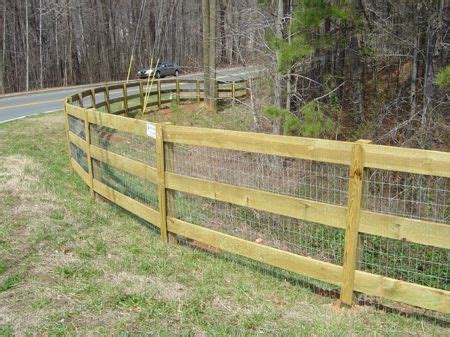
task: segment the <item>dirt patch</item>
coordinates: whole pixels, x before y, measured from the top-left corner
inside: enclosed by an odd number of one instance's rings
[[[38,228],[40,224],[47,224],[51,222],[50,217],[52,212],[61,209],[56,204],[57,198],[52,194],[42,191],[36,186],[43,169],[41,165],[37,163],[31,158],[19,155],[13,155],[0,159],[0,199],[5,200],[7,206],[2,208],[1,212],[6,226],[16,224],[15,231],[18,231],[14,237],[11,232],[11,237],[15,240],[25,242],[29,234]],[[19,251],[24,251],[24,249],[19,249]]]
[[[150,292],[154,294],[158,297],[165,301],[179,301],[189,296],[189,290],[184,286],[178,283],[165,281],[157,277],[132,274],[125,272],[120,272],[117,274],[107,276],[107,282],[115,286],[118,286],[123,288],[125,292],[129,294]]]
[[[3,250],[1,258],[8,268],[0,277],[0,282],[20,274],[23,280],[17,284],[0,292],[0,324],[9,324],[16,330],[20,330],[37,325],[52,312],[51,311],[32,307],[31,302],[47,298],[52,301],[58,301],[56,294],[52,292],[50,287],[53,283],[51,280],[50,271],[59,265],[66,262],[39,245],[33,234],[42,233],[48,228],[52,226],[51,213],[61,208],[55,204],[57,198],[53,195],[39,190],[38,183],[43,167],[27,156],[13,155],[0,159],[0,200],[5,200],[5,206],[2,206],[0,223],[4,229],[1,233],[3,240],[11,245],[11,249]],[[31,258],[35,263],[31,267],[27,266]]]
[[[19,196],[19,197],[29,193],[31,189],[31,185],[37,181],[39,172],[42,168],[30,158],[18,155],[8,156],[1,161],[0,168],[0,195],[9,194],[13,194]]]

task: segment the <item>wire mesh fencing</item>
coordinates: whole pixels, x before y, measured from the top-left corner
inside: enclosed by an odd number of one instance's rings
[[[94,178],[111,188],[129,197],[153,208],[154,210],[159,211],[158,196],[158,189],[156,185],[143,179],[118,169],[112,166],[93,159],[93,172]]]
[[[308,201],[313,201],[340,207],[324,208],[322,215],[332,217],[336,215],[325,213],[334,209],[344,210],[348,207],[350,178],[348,165],[338,164],[258,153],[165,142],[166,154],[170,152],[170,162],[166,161],[165,170],[170,173],[238,187],[302,199],[308,205],[319,205]],[[185,187],[183,191],[169,191],[171,198],[167,199],[168,216],[217,232],[293,254],[342,267],[344,263],[345,224],[345,217],[341,215],[332,225],[339,228],[299,219],[301,215],[288,213],[291,217],[260,210],[267,209],[275,213],[279,210],[260,206],[256,209],[230,198],[219,201],[211,195],[204,197],[193,186],[192,191]],[[364,168],[362,210],[423,221],[424,233],[428,230],[427,221],[446,226],[450,225],[449,178]],[[450,291],[449,278],[450,250],[427,245],[386,238],[377,230],[378,235],[359,233],[357,264],[356,269],[373,274],[446,291]],[[70,131],[94,146],[156,168],[157,164],[156,144],[154,138],[134,134],[95,124],[89,124],[90,139],[86,139],[83,120],[69,115],[68,122]],[[112,189],[159,212],[158,188],[166,188],[162,182],[159,186],[135,175],[125,171],[124,165],[119,168],[93,158],[93,178]],[[228,259],[266,271],[294,283],[309,284],[314,293],[339,297],[339,281],[333,281],[336,285],[320,281],[243,257],[212,249],[191,239],[178,237],[178,241],[220,254]],[[401,310],[403,306],[379,298],[357,293],[359,303],[388,304],[390,309]],[[88,173],[88,161],[86,152],[71,143],[70,148],[71,155]],[[123,101],[119,100],[121,88],[110,92],[112,111],[123,109]],[[163,90],[162,100],[176,88],[169,86]],[[223,89],[232,90],[232,86],[227,84]],[[443,318],[441,314],[433,313],[434,317]],[[436,246],[446,246],[441,242]]]
[[[144,137],[110,128],[109,127],[99,126],[95,124],[90,124],[91,144],[114,153],[136,160],[140,161],[153,167],[156,167],[156,155],[155,140],[149,137]]]
[[[88,165],[87,154],[80,148],[74,144],[72,143],[70,143],[70,145],[71,157],[83,168],[85,172],[88,172]]]
[[[230,184],[286,195],[339,205],[347,205],[348,181],[348,167],[344,165],[324,163],[315,161],[281,157],[271,155],[238,151],[179,144],[174,144],[174,173],[207,180]]]
[[[84,140],[85,140],[85,126],[84,121],[80,119],[70,115],[68,115],[68,120],[69,130]]]
[[[171,172],[181,175],[307,199],[346,207],[348,202],[349,166],[314,161],[280,157],[271,155],[180,144],[173,144],[174,162]],[[250,241],[314,259],[339,265],[343,265],[345,230],[296,219],[182,192],[174,192],[175,203],[169,211],[169,215],[184,221]],[[363,200],[363,208],[374,212],[449,224],[449,179],[445,178],[371,169],[365,169]],[[450,250],[360,233],[359,238],[357,269],[399,280],[448,291],[450,281],[449,276]],[[368,296],[359,297],[360,304],[374,301],[378,304],[389,302],[389,310],[400,307],[391,301],[385,301]],[[282,275],[277,268],[265,268]],[[314,287],[315,292],[322,293],[324,289]],[[326,289],[338,289],[334,286],[325,285]],[[241,261],[247,259],[239,257]]]
[[[364,183],[363,208],[371,211],[450,225],[450,206],[449,202],[450,190],[449,178],[397,172],[375,169],[366,169]],[[444,290],[450,290],[449,266],[450,262],[450,250],[371,235],[365,234],[360,234],[363,253],[359,255],[359,265],[361,270],[401,280]]]

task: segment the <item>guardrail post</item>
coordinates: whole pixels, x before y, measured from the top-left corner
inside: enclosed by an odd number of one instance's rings
[[[343,266],[343,274],[340,298],[341,304],[351,306],[353,299],[353,292],[357,255],[358,237],[360,217],[360,213],[362,198],[362,186],[364,167],[364,153],[361,143],[354,143],[352,149],[351,160],[349,173],[348,205],[347,210],[345,236]]]
[[[176,102],[178,106],[180,103],[180,88],[179,81],[177,78],[176,83]]]
[[[127,90],[127,86],[124,82],[123,87],[123,100],[124,110],[125,116],[128,116],[128,107]]]
[[[160,214],[160,226],[161,240],[164,242],[168,242],[167,221],[166,189],[165,186],[165,157],[164,148],[163,129],[163,125],[159,123],[155,125],[156,129],[156,149],[157,165],[158,187],[159,210]]]
[[[141,80],[139,83],[139,88],[140,102],[142,114],[144,114],[144,99],[143,88],[143,84]]]
[[[105,86],[104,96],[107,110],[108,113],[111,113],[110,103],[109,100],[109,90],[107,86]]]
[[[91,155],[90,150],[91,141],[90,136],[89,112],[89,109],[85,109],[84,112],[84,118],[85,134],[86,150],[85,148],[86,154],[88,167],[89,181],[90,193],[92,198],[94,197],[93,182],[93,167]]]
[[[159,79],[157,82],[157,97],[158,107],[160,110],[161,106],[161,83]]]
[[[233,81],[232,84],[232,97],[234,100],[236,96],[235,95],[236,90],[235,87],[235,81]]]
[[[197,103],[200,103],[200,80],[196,80],[196,99]]]

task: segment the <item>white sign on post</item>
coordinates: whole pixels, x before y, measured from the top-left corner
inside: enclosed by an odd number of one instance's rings
[[[154,123],[152,123],[148,122],[147,125],[147,136],[151,137],[152,138],[156,139],[156,127]]]

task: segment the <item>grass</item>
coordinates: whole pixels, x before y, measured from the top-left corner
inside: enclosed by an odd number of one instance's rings
[[[189,247],[162,244],[158,235],[134,217],[108,203],[91,201],[88,189],[78,176],[68,170],[63,118],[61,113],[48,114],[0,124],[0,335],[36,335],[147,333],[168,335],[193,334],[223,335],[265,333],[269,334],[358,335],[376,334],[389,335],[421,334],[430,335],[445,335],[449,331],[443,327],[415,318],[386,313],[370,307],[355,307],[351,309],[337,309],[332,299],[314,294],[309,288],[299,286],[231,259],[218,258],[204,251]],[[226,127],[235,122],[221,116],[215,116],[216,122]],[[207,121],[202,111],[195,121]]]

